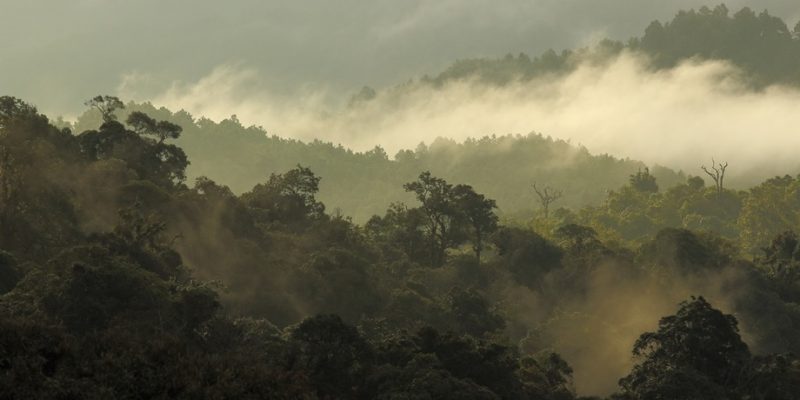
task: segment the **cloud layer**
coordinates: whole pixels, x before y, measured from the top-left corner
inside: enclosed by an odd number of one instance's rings
[[[606,64],[584,64],[566,76],[545,78],[498,87],[467,81],[454,82],[441,89],[414,83],[379,92],[376,98],[352,107],[331,107],[331,99],[344,96],[327,91],[307,91],[301,95],[286,97],[272,94],[257,71],[240,65],[223,65],[195,82],[175,83],[155,98],[153,103],[173,109],[185,109],[195,115],[220,120],[235,114],[245,124],[262,125],[272,134],[306,140],[321,139],[364,151],[380,144],[391,154],[400,149],[411,148],[440,136],[460,140],[494,134],[539,132],[586,146],[592,152],[610,154],[681,169],[690,174],[701,174],[700,165],[710,163],[710,157],[730,162],[731,183],[747,184],[776,174],[797,173],[799,164],[795,149],[800,148],[800,90],[783,87],[772,87],[756,92],[739,85],[735,68],[720,62],[688,62],[674,69],[656,72],[648,69],[643,60],[631,54],[625,54]]]
[[[113,90],[120,75],[135,71],[151,74],[154,81],[163,84],[175,79],[197,79],[217,65],[244,60],[268,80],[272,90],[291,91],[304,84],[327,85],[341,89],[353,89],[365,84],[379,87],[440,70],[457,59],[525,52],[534,56],[550,48],[559,50],[584,45],[602,36],[623,41],[640,34],[653,19],[669,20],[678,10],[716,5],[719,1],[693,0],[656,1],[652,0],[505,0],[501,2],[481,0],[377,0],[371,1],[345,0],[327,1],[233,0],[222,2],[213,0],[137,1],[103,0],[3,0],[0,4],[0,35],[8,38],[0,64],[0,89],[6,94],[15,95],[35,104],[48,114],[78,115],[86,98]],[[747,5],[759,12],[765,8],[794,26],[800,14],[796,0],[727,0],[728,7],[735,11]]]

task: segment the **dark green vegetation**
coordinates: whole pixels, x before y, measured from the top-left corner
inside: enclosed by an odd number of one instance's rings
[[[537,198],[531,186],[533,182],[562,191],[564,196],[552,206],[573,208],[601,204],[607,191],[622,186],[629,175],[645,168],[641,162],[591,154],[585,149],[539,135],[486,137],[458,143],[443,138],[389,155],[380,147],[358,154],[336,144],[318,141],[308,143],[268,135],[264,129],[244,126],[234,117],[216,123],[205,118],[195,118],[183,111],[173,112],[146,104],[129,104],[119,115],[125,120],[128,112],[141,111],[159,120],[169,121],[184,128],[183,134],[175,141],[193,161],[186,171],[190,181],[202,175],[224,183],[236,194],[241,194],[263,180],[265,174],[285,172],[299,163],[311,169],[322,178],[318,197],[332,210],[338,209],[361,224],[384,210],[385,205],[398,200],[409,202],[414,198],[402,191],[402,184],[412,180],[423,170],[452,182],[469,182],[476,190],[497,201],[501,216],[528,216]],[[494,86],[512,85],[516,82],[567,75],[582,65],[612,63],[623,51],[642,56],[652,70],[663,70],[691,60],[724,60],[741,69],[740,78],[755,90],[771,84],[798,85],[800,81],[800,41],[797,28],[789,27],[779,18],[745,9],[732,13],[722,6],[678,13],[669,23],[653,22],[641,36],[625,43],[606,41],[592,48],[556,52],[550,51],[536,57],[524,55],[492,59],[461,60],[437,75],[409,84],[377,91],[367,88],[354,96],[348,109],[335,111],[342,114],[386,98],[401,97],[403,92],[431,86],[445,89],[451,84],[471,80]],[[663,190],[685,181],[685,174],[660,167],[651,169]],[[79,132],[99,127],[100,113],[93,110],[80,117],[72,131]],[[726,160],[740,173],[745,169],[734,160]],[[695,168],[684,173],[703,174]],[[698,166],[708,160],[696,160]],[[757,181],[746,179],[749,186]]]
[[[0,399],[265,398],[288,399],[578,399],[580,394],[618,399],[797,399],[800,387],[800,291],[800,176],[775,177],[746,190],[730,190],[724,180],[725,161],[706,163],[706,179],[605,156],[537,135],[493,137],[459,143],[443,140],[389,157],[380,147],[362,154],[323,142],[308,143],[266,136],[263,128],[244,128],[234,117],[218,123],[146,105],[124,104],[115,97],[98,96],[85,103],[90,109],[72,130],[56,127],[31,105],[12,97],[0,97]],[[475,77],[495,85],[569,70],[581,61],[602,62],[625,49],[649,54],[653,68],[668,68],[691,57],[728,60],[742,68],[755,89],[773,83],[798,84],[798,35],[776,18],[743,10],[731,16],[724,7],[681,13],[669,24],[653,23],[644,36],[625,45],[607,41],[591,51],[463,62],[422,84],[446,85],[449,80]],[[351,106],[376,96],[366,89]]]
[[[459,61],[435,77],[426,77],[422,81],[438,86],[460,79],[476,79],[486,83],[504,85],[519,80],[528,80],[547,75],[568,73],[584,62],[604,63],[626,50],[648,57],[652,68],[657,69],[671,68],[690,59],[727,61],[740,68],[743,73],[741,77],[757,88],[772,84],[800,85],[800,23],[791,28],[781,19],[771,15],[766,11],[757,13],[747,7],[733,13],[722,3],[714,8],[703,7],[698,10],[681,11],[669,22],[654,21],[646,29],[643,36],[631,39],[626,43],[604,39],[597,47],[557,52],[550,50],[535,58],[522,54],[516,57],[509,55],[500,59],[469,59]]]
[[[575,207],[599,203],[607,190],[624,184],[627,176],[644,167],[641,162],[617,159],[607,155],[593,156],[586,149],[539,135],[489,137],[458,143],[441,137],[429,145],[421,144],[414,150],[401,150],[392,158],[380,147],[361,154],[331,143],[316,141],[309,143],[268,135],[262,127],[243,127],[235,116],[217,123],[204,118],[196,119],[184,111],[174,113],[164,108],[156,109],[151,104],[129,104],[120,113],[124,120],[129,113],[143,112],[158,119],[172,122],[184,128],[183,134],[175,141],[193,161],[186,173],[192,178],[205,176],[228,185],[235,194],[243,193],[262,180],[265,173],[280,172],[294,167],[299,163],[310,168],[321,178],[319,198],[332,209],[338,209],[362,223],[384,210],[387,204],[398,200],[409,201],[414,197],[403,191],[403,184],[413,179],[423,170],[455,182],[469,181],[480,191],[497,200],[504,214],[529,213],[536,198],[530,182],[538,182],[563,189],[566,194],[556,205]],[[77,132],[97,127],[101,120],[99,111],[91,110],[82,116],[72,128]],[[669,169],[658,167],[653,172],[662,183],[673,184],[682,181],[685,177]],[[505,174],[513,169],[517,174]]]
[[[576,389],[626,399],[792,399],[800,390],[800,364],[789,352],[800,352],[800,241],[792,231],[798,214],[797,178],[777,178],[741,194],[704,186],[698,177],[663,191],[647,169],[620,178],[630,182],[609,195],[604,206],[572,212],[562,208],[534,218],[536,229],[499,223],[495,202],[465,183],[454,184],[425,171],[402,186],[412,200],[393,204],[361,226],[328,209],[316,198],[323,181],[310,169],[301,166],[268,175],[241,196],[205,177],[186,185],[187,156],[174,140],[185,134],[179,126],[138,112],[118,120],[119,100],[101,96],[88,102],[102,118],[98,127],[75,134],[55,127],[33,107],[12,97],[1,97],[0,114],[0,398],[199,398],[574,399]],[[675,304],[698,292],[736,314],[736,319],[713,308],[704,298],[692,298],[655,328],[656,315],[673,313]],[[746,257],[731,229],[742,231],[741,246],[766,245],[757,258]],[[685,220],[700,221],[690,230],[680,228]],[[603,352],[622,345],[624,354]]]

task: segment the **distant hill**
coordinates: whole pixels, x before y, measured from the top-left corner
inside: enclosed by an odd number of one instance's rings
[[[391,158],[380,146],[368,152],[355,152],[342,146],[320,141],[306,142],[267,135],[266,131],[258,127],[244,127],[235,117],[218,123],[205,119],[195,119],[184,111],[174,113],[164,108],[156,108],[149,104],[131,104],[119,115],[123,121],[131,111],[143,111],[155,118],[173,121],[184,128],[184,133],[175,143],[184,149],[192,163],[186,171],[190,181],[200,176],[206,176],[240,193],[250,190],[257,183],[265,182],[271,173],[281,173],[299,164],[309,167],[322,178],[319,197],[331,210],[337,209],[358,221],[363,221],[376,214],[383,214],[388,204],[398,201],[412,202],[413,197],[404,192],[402,186],[427,170],[450,181],[467,183],[496,200],[502,214],[530,214],[537,207],[536,196],[531,186],[534,182],[561,190],[565,195],[555,206],[579,207],[600,202],[608,190],[617,188],[628,181],[629,176],[646,167],[642,162],[603,155],[593,155],[587,149],[537,134],[494,136],[460,142],[439,138],[427,145],[423,144],[412,150],[401,150]],[[663,167],[651,169],[661,185],[669,186],[686,180],[682,174]],[[86,112],[73,128],[78,132],[99,126],[99,116],[92,112]]]
[[[800,22],[791,29],[781,18],[770,15],[767,11],[757,13],[747,7],[733,13],[723,4],[713,8],[703,7],[697,10],[681,11],[669,22],[652,21],[641,37],[631,39],[626,43],[609,40],[601,41],[596,47],[558,52],[549,50],[536,57],[531,57],[525,54],[509,55],[498,59],[482,58],[460,60],[433,77],[424,77],[421,81],[440,86],[454,80],[469,78],[492,84],[504,84],[518,79],[525,80],[548,74],[558,74],[570,72],[582,62],[603,62],[625,50],[642,53],[648,56],[652,67],[658,69],[674,67],[681,62],[691,58],[728,61],[744,71],[743,78],[756,87],[761,87],[772,84],[800,85]]]
[[[305,142],[268,135],[262,127],[244,127],[234,116],[218,123],[202,118],[197,119],[183,111],[175,112],[145,104],[129,104],[127,111],[141,110],[159,119],[168,119],[184,127],[186,133],[175,143],[184,148],[192,163],[187,172],[191,179],[204,175],[240,193],[267,179],[270,174],[287,170],[299,164],[309,167],[321,177],[320,199],[331,209],[336,208],[360,221],[383,212],[388,203],[412,200],[402,189],[402,184],[412,180],[422,171],[427,170],[450,181],[467,183],[497,200],[503,214],[531,213],[537,204],[530,184],[537,182],[564,191],[564,196],[557,206],[579,207],[601,201],[606,191],[624,185],[630,176],[646,166],[638,161],[591,154],[587,149],[537,134],[477,138],[459,142],[440,138],[412,149],[402,150],[392,157],[379,147],[360,153],[332,143],[319,141]],[[536,57],[526,55],[460,60],[437,75],[423,77],[418,84],[440,87],[456,80],[471,79],[493,85],[504,85],[514,81],[568,73],[582,63],[605,63],[624,51],[646,54],[652,69],[670,68],[687,59],[725,60],[739,67],[743,78],[756,89],[773,84],[800,85],[800,23],[792,29],[780,18],[745,8],[733,14],[724,4],[714,8],[680,11],[671,21],[651,23],[641,37],[630,39],[627,43],[605,40],[594,47],[558,52],[551,50]],[[663,189],[686,179],[682,173],[656,166],[651,169]],[[74,127],[75,132],[99,127],[99,116],[87,112]],[[376,97],[376,91],[367,87],[353,97],[347,107],[358,107]],[[399,93],[411,86],[404,84],[392,89]]]

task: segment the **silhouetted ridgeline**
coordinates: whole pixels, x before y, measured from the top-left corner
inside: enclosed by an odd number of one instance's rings
[[[243,127],[234,117],[217,123],[203,118],[197,119],[185,112],[174,113],[164,108],[157,109],[148,103],[140,104],[129,103],[120,113],[122,119],[136,109],[183,126],[185,131],[175,143],[181,146],[192,161],[186,171],[190,181],[201,175],[226,184],[236,193],[242,193],[271,174],[287,170],[299,164],[311,168],[321,179],[319,197],[332,209],[337,209],[361,222],[383,211],[390,202],[411,199],[402,189],[402,184],[414,179],[420,171],[428,170],[451,181],[466,182],[497,201],[501,214],[506,215],[529,212],[538,200],[531,184],[549,185],[565,193],[556,206],[577,207],[600,203],[607,191],[625,184],[627,176],[645,168],[644,164],[638,161],[619,159],[606,155],[592,155],[587,149],[537,134],[496,136],[468,140],[460,143],[440,137],[428,145],[420,144],[415,150],[403,150],[391,157],[380,147],[361,153],[330,143],[315,141],[310,143],[268,135],[262,127]],[[683,181],[686,177],[667,168],[657,166],[652,171],[662,184],[670,186]],[[80,117],[75,126],[76,131],[87,129],[99,121],[99,113],[90,111]]]
[[[560,53],[551,50],[532,58],[523,53],[515,57],[511,55],[498,59],[467,59],[456,62],[449,68],[433,77],[427,77],[421,80],[439,86],[451,81],[463,79],[476,79],[482,82],[502,85],[519,80],[528,80],[549,74],[565,74],[584,62],[605,62],[626,50],[643,54],[649,57],[651,66],[655,69],[670,68],[690,59],[727,61],[742,69],[741,77],[757,87],[775,84],[800,85],[800,22],[791,28],[781,18],[770,15],[767,11],[756,12],[747,7],[733,13],[723,4],[712,8],[704,7],[697,10],[681,11],[669,22],[653,21],[641,37],[633,38],[626,43],[609,40],[601,41],[596,47],[573,50],[565,50]]]

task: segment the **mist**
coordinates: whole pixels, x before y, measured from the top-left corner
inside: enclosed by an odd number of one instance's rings
[[[254,0],[210,1],[0,0],[0,35],[8,39],[0,63],[0,368],[0,398],[315,398],[622,399],[680,398],[796,400],[800,389],[800,139],[800,10],[796,0],[732,0],[726,5],[699,1],[583,0],[298,1]]]
[[[152,99],[154,104],[175,110],[183,108],[196,116],[219,120],[235,115],[244,125],[261,125],[271,134],[310,141],[316,139],[338,143],[356,150],[367,150],[380,145],[390,154],[442,137],[458,140],[496,134],[537,132],[585,146],[594,153],[604,153],[684,170],[691,174],[701,174],[699,166],[710,163],[712,157],[730,162],[729,176],[733,184],[745,185],[776,174],[795,173],[798,167],[795,151],[800,142],[796,129],[800,122],[800,90],[773,85],[757,92],[738,80],[740,71],[727,63],[712,61],[690,61],[670,70],[652,71],[640,56],[627,52],[606,63],[583,63],[569,74],[512,83],[502,87],[486,85],[475,81],[457,81],[438,88],[422,83],[410,83],[379,91],[375,98],[347,107],[342,99],[336,107],[330,105],[336,97],[331,91],[307,88],[304,95],[291,100],[271,93],[256,70],[243,65],[222,65],[195,82],[176,82]],[[136,81],[126,80],[120,87],[120,95],[135,98]]]
[[[622,41],[640,33],[652,19],[667,20],[679,10],[719,4],[700,0],[678,0],[667,2],[631,0],[606,0],[602,2],[574,0],[508,0],[501,3],[482,1],[384,1],[364,2],[349,0],[330,2],[306,1],[294,2],[235,0],[223,3],[207,0],[191,1],[191,12],[187,12],[187,2],[146,0],[134,2],[87,0],[67,2],[55,0],[4,0],[0,6],[0,34],[12,38],[4,47],[5,55],[0,61],[0,88],[32,102],[51,115],[75,115],[83,109],[80,100],[101,93],[110,93],[122,75],[139,74],[151,80],[145,95],[156,95],[158,87],[177,79],[199,79],[216,66],[231,62],[248,62],[269,84],[271,90],[290,93],[307,84],[328,85],[339,90],[357,90],[361,85],[384,86],[446,67],[455,59],[470,57],[497,57],[509,53],[538,54],[550,48],[558,50],[590,44],[595,39],[607,37]],[[794,0],[731,0],[725,3],[734,10],[747,5],[757,11],[766,9],[794,24],[800,16]]]
[[[521,342],[523,349],[538,351],[549,349],[562,355],[574,369],[574,382],[577,393],[583,395],[606,396],[616,391],[618,380],[631,370],[635,362],[631,352],[635,342],[643,332],[656,331],[660,317],[674,313],[679,303],[693,296],[702,295],[722,310],[737,316],[744,341],[757,352],[761,352],[763,344],[757,340],[759,328],[749,316],[738,311],[737,303],[753,289],[742,270],[732,267],[726,267],[720,270],[678,274],[636,274],[626,267],[606,262],[575,280],[586,289],[581,292],[557,290],[555,285],[538,290],[512,285],[502,290],[506,297],[504,301],[515,321],[522,323],[529,333]],[[547,304],[555,301],[559,306],[546,313]]]

